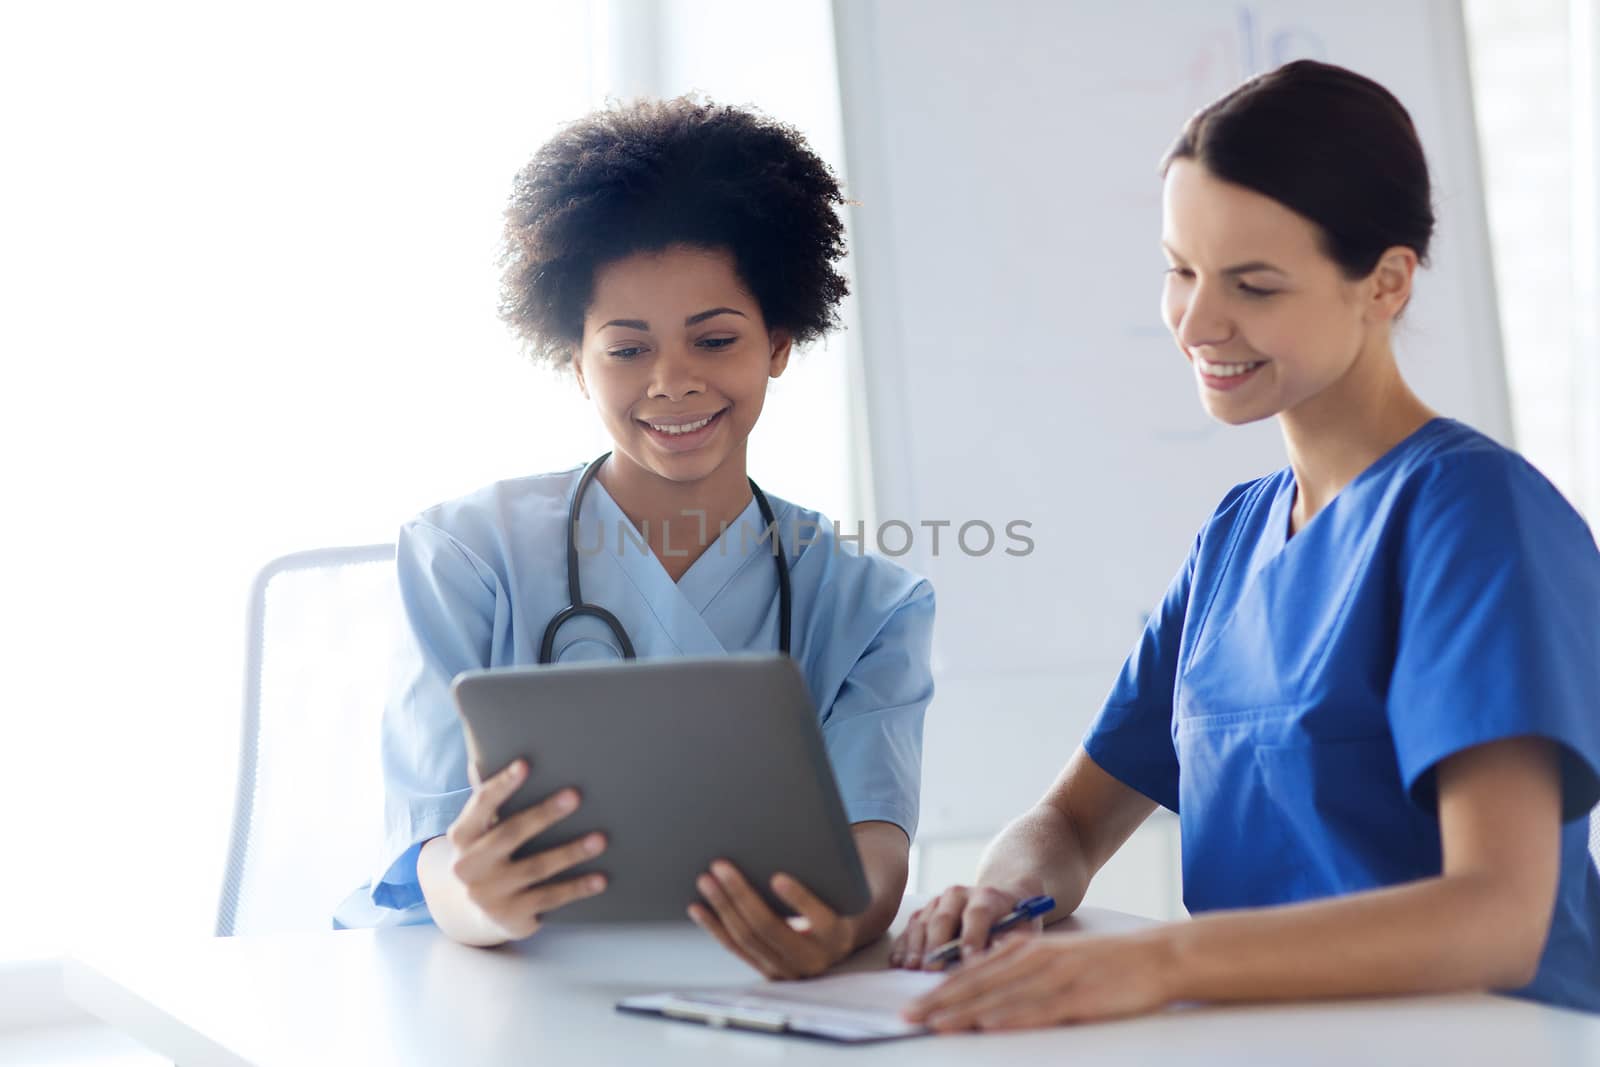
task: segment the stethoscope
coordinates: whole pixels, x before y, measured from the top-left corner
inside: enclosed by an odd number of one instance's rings
[[[580,477],[569,505],[566,537],[567,577],[570,603],[551,619],[543,635],[538,661],[539,665],[552,664],[555,640],[560,627],[568,621],[579,616],[595,617],[605,624],[619,645],[624,659],[636,658],[634,647],[620,621],[610,611],[598,605],[585,603],[581,593],[576,529],[582,502],[586,491],[611,453],[607,452],[591,462]],[[780,541],[773,511],[762,491],[751,478],[749,484],[767,529],[771,531],[773,554],[779,582],[780,612],[778,649],[786,657],[790,652],[791,616],[792,611],[790,576],[787,560]]]

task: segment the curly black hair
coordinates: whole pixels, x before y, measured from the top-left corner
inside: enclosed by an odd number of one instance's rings
[[[543,146],[515,178],[506,217],[500,314],[537,360],[565,367],[579,342],[597,268],[631,254],[679,244],[730,251],[740,278],[758,303],[769,328],[788,330],[797,344],[812,340],[838,325],[836,306],[850,290],[834,264],[845,254],[843,227],[835,206],[844,203],[837,178],[795,129],[752,111],[683,97],[667,100],[643,100],[598,110],[567,126]]]

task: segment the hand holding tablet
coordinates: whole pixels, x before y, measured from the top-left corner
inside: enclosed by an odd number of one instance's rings
[[[596,872],[579,877],[567,876],[572,868],[603,853],[606,843],[603,833],[590,833],[560,846],[519,857],[521,845],[541,835],[577,810],[581,801],[575,789],[563,789],[508,818],[500,818],[499,808],[526,781],[528,764],[520,758],[482,782],[473,774],[473,795],[446,835],[455,853],[453,872],[484,919],[510,941],[534,934],[546,914],[569,903],[604,891],[606,876]]]
[[[451,687],[466,728],[469,763],[480,773],[493,772],[474,796],[477,823],[462,830],[496,871],[554,879],[518,891],[514,878],[495,879],[485,898],[502,903],[519,892],[543,893],[557,904],[533,923],[680,919],[703,897],[697,882],[720,859],[738,869],[752,896],[781,917],[799,910],[771,889],[774,874],[786,873],[839,916],[860,912],[871,897],[809,696],[794,661],[782,656],[750,655],[473,671],[459,676]],[[528,776],[515,784],[496,773],[520,759],[528,762]],[[583,796],[581,807],[562,813],[554,800],[570,789]],[[606,878],[605,892],[584,893],[585,877],[598,874]],[[580,854],[596,833],[604,835],[604,853]]]

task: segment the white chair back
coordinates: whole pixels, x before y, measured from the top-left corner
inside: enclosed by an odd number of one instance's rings
[[[381,717],[400,612],[393,563],[393,544],[311,550],[276,559],[259,572],[250,599],[241,749],[233,829],[216,925],[218,935],[330,928],[333,910],[349,891],[371,876],[381,835],[383,799],[380,753]]]

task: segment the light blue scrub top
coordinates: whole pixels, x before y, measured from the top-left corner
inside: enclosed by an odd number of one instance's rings
[[[396,560],[406,635],[383,722],[382,757],[386,790],[386,830],[380,866],[371,883],[339,906],[334,925],[360,926],[429,920],[416,875],[420,844],[446,831],[470,797],[463,736],[448,687],[466,669],[536,664],[545,627],[567,603],[566,528],[570,500],[581,470],[502,481],[422,513],[399,532]],[[881,557],[861,555],[859,541],[837,537],[831,520],[768,495],[790,568],[793,606],[791,650],[817,706],[822,734],[850,821],[888,821],[914,837],[918,815],[922,722],[933,691],[930,660],[934,597],[930,584]],[[584,598],[615,613],[642,658],[777,651],[779,604],[777,567],[754,499],[675,584],[601,483],[589,486],[579,517],[579,568]],[[603,622],[580,617],[563,625],[555,645],[555,662],[620,658],[621,653]],[[670,523],[669,546],[699,540],[698,520],[687,518]]]
[[[1291,540],[1288,530],[1296,483],[1288,469],[1231,490],[1202,531],[1084,740],[1087,753],[1108,773],[1180,815],[1185,903],[1191,912],[1269,905],[1327,897],[1436,876],[1442,868],[1434,773],[1440,761],[1473,745],[1518,736],[1540,736],[1560,746],[1563,812],[1559,888],[1547,945],[1536,977],[1519,995],[1600,1012],[1600,876],[1587,849],[1588,813],[1600,797],[1600,553],[1580,516],[1524,459],[1459,422],[1436,418],[1357,477]]]

